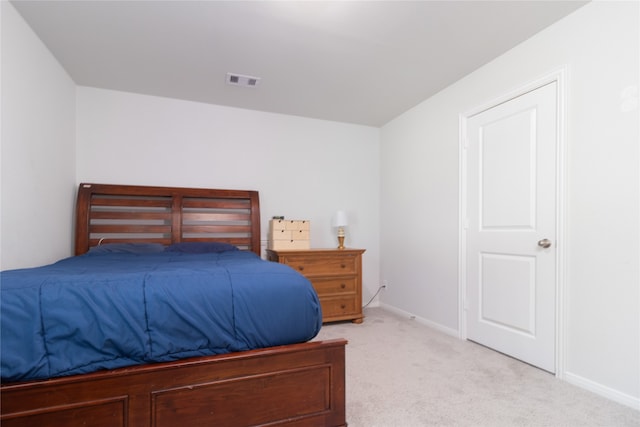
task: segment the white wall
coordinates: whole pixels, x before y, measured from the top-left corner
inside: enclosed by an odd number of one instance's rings
[[[9,2],[1,1],[2,74],[1,81],[2,124],[1,139],[1,189],[0,270],[45,264],[70,255],[72,248],[73,205],[75,196],[75,86],[68,75]]]
[[[397,310],[407,312],[449,331],[458,331],[458,127],[459,115],[564,66],[568,69],[567,208],[566,272],[565,277],[564,368],[560,375],[572,382],[629,405],[640,408],[640,253],[639,249],[640,227],[639,127],[638,99],[640,47],[639,2],[595,2],[589,4],[389,123],[382,129],[381,206],[381,277],[390,281],[390,288],[383,297],[383,303]]]
[[[379,270],[379,129],[376,128],[245,110],[192,102],[83,87],[79,87],[77,93],[77,182],[111,183],[245,189],[260,191],[262,219],[262,239],[265,246],[269,218],[281,214],[290,219],[311,219],[311,243],[313,247],[336,247],[337,241],[329,220],[336,210],[343,209],[348,212],[350,225],[347,229],[346,246],[367,249],[363,259],[363,299],[369,299],[377,289]]]

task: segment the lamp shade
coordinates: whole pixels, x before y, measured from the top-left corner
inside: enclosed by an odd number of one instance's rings
[[[335,213],[332,220],[332,225],[335,227],[344,227],[348,225],[348,220],[347,215],[345,211],[340,210]]]

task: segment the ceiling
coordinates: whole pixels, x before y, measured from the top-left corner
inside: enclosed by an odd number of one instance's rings
[[[215,1],[50,1],[13,0],[12,3],[78,85],[138,93],[285,114],[374,126],[382,125],[585,4],[577,1]],[[249,88],[225,84],[228,71],[261,78],[257,87]]]

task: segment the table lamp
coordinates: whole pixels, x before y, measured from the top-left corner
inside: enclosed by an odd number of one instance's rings
[[[345,249],[344,242],[344,238],[345,236],[344,229],[348,224],[347,215],[345,211],[337,211],[333,218],[332,225],[338,228],[337,234],[338,238],[338,242],[339,244],[338,249]]]

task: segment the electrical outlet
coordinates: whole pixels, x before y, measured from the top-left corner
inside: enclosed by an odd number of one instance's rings
[[[382,288],[386,290],[390,289],[389,288],[389,284],[387,280],[383,280],[382,283]]]

